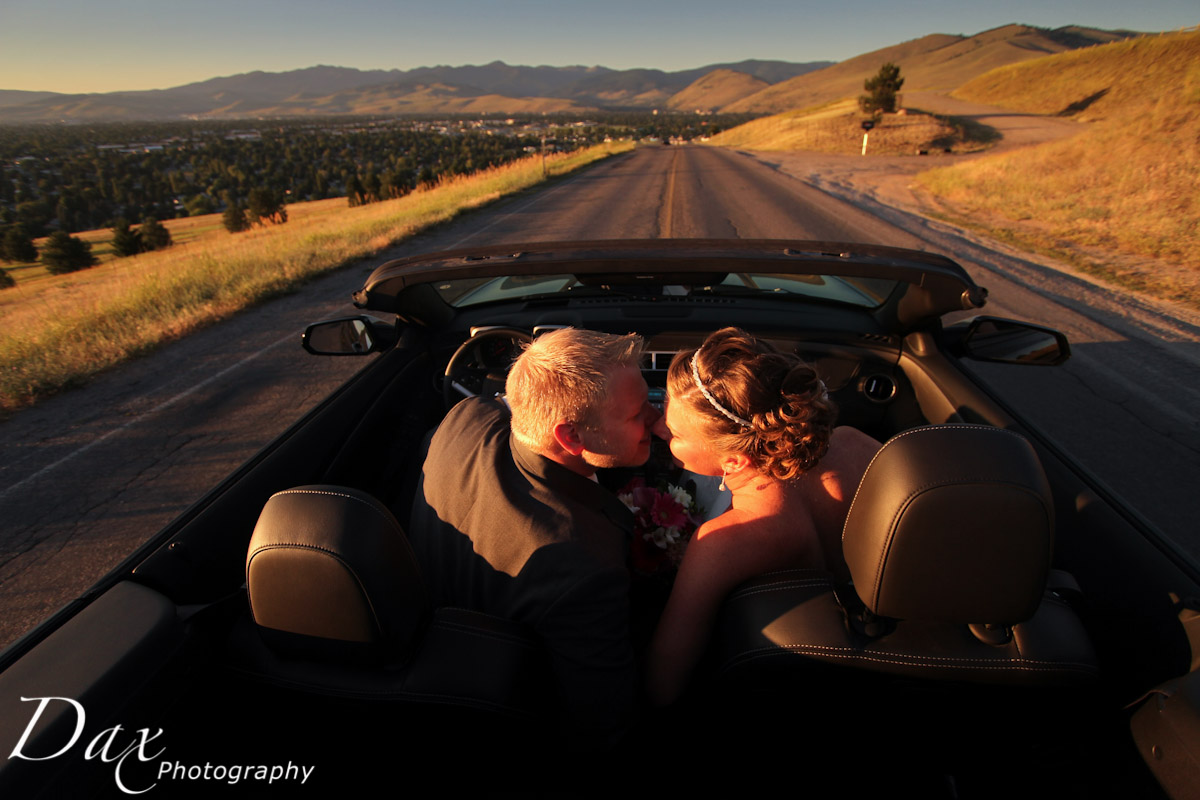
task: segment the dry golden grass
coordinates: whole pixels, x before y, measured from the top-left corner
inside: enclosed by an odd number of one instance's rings
[[[848,99],[812,108],[779,114],[749,122],[714,136],[708,144],[766,151],[784,151],[801,150],[845,154],[861,154],[863,134],[860,124],[863,118],[856,101]],[[984,146],[983,136],[953,120],[920,113],[884,114],[869,135],[868,155],[911,155],[920,150],[931,151],[949,148],[956,152],[974,151]]]
[[[901,66],[905,91],[947,91],[974,77],[1001,66],[1063,51],[1067,46],[1037,28],[1021,25],[1006,25],[967,37],[943,34],[934,34],[857,56],[829,67],[775,84],[721,109],[725,113],[752,112],[775,112],[804,107],[862,94],[864,80],[874,75],[885,62]]]
[[[368,256],[430,226],[450,219],[460,213],[543,181],[541,158],[537,156],[470,176],[453,179],[393,201],[348,209],[345,198],[290,205],[288,223],[231,235],[202,217],[168,224],[179,243],[169,249],[106,262],[94,268],[61,276],[32,276],[0,294],[0,413],[9,413],[142,352],[278,294],[292,290],[310,278]],[[566,173],[611,154],[632,148],[631,143],[617,143],[545,159],[550,176]],[[112,235],[108,230],[83,235],[99,243]]]
[[[1080,121],[1098,121],[1115,114],[1122,116],[1153,103],[1173,84],[1191,83],[1190,101],[1199,101],[1197,79],[1200,73],[1200,32],[1193,31],[1141,37],[1107,45],[1076,50],[994,69],[959,87],[951,94],[962,99],[1040,114],[1069,116]]]
[[[1149,37],[1068,53],[1004,68],[965,85],[958,94],[968,99],[1005,105],[1038,113],[1071,111],[1075,117],[1094,121],[1088,130],[1073,138],[924,173],[918,178],[952,216],[987,221],[988,227],[1043,249],[1063,250],[1065,246],[1113,251],[1125,267],[1102,266],[1085,256],[1074,258],[1080,266],[1123,284],[1200,307],[1200,194],[1197,190],[1200,157],[1200,31]]]

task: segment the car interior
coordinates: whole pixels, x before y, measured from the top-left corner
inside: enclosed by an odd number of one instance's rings
[[[319,761],[340,784],[401,769],[410,774],[472,752],[508,786],[514,760],[533,750],[558,755],[557,765],[527,779],[569,778],[600,754],[579,755],[559,738],[539,644],[513,623],[464,609],[432,608],[403,532],[424,446],[450,402],[502,390],[504,371],[521,342],[549,328],[571,325],[645,337],[644,373],[653,399],[664,397],[666,368],[675,352],[699,345],[710,331],[735,323],[816,365],[846,423],[888,443],[864,476],[842,542],[855,580],[843,585],[819,570],[780,570],[745,584],[729,596],[702,671],[676,707],[647,714],[615,751],[634,760],[648,755],[694,778],[690,765],[743,777],[800,775],[858,786],[909,786],[943,797],[1036,794],[1153,796],[1181,780],[1154,769],[1151,749],[1173,735],[1183,744],[1157,760],[1188,779],[1187,701],[1162,711],[1164,687],[1192,669],[1181,598],[1200,596],[1193,574],[1037,432],[1029,430],[970,376],[958,341],[974,322],[889,334],[866,310],[819,304],[747,308],[714,296],[677,309],[664,300],[580,300],[558,305],[488,304],[463,310],[436,326],[360,317],[355,331],[395,345],[366,361],[367,368],[160,534],[154,551],[125,563],[70,612],[71,618],[0,675],[0,683],[77,698],[89,709],[89,725],[151,723],[177,753]],[[111,769],[79,759],[51,778],[44,763],[11,761],[0,772],[0,786],[111,789]],[[67,713],[44,715],[28,746],[51,749],[73,722]],[[1158,709],[1136,738],[1129,723],[1158,691]],[[707,740],[736,755],[729,764],[710,765]],[[622,765],[607,774],[617,784],[634,775]]]

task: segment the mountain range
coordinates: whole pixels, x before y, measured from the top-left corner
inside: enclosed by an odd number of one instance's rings
[[[1139,35],[1130,31],[1108,31],[1074,26],[1050,30],[1013,24],[969,36],[937,34],[863,54],[839,63],[750,60],[672,72],[650,69],[615,70],[604,67],[512,66],[499,61],[484,65],[422,67],[409,70],[365,70],[321,65],[282,73],[251,72],[160,90],[80,94],[0,90],[0,122],[78,122],[108,120],[265,117],[358,114],[385,115],[424,113],[581,113],[592,110],[651,110],[770,113],[804,107],[860,93],[863,81],[887,61],[901,65],[906,90],[949,90],[997,66]]]

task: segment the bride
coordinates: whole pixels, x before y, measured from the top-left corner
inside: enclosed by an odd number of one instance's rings
[[[649,649],[646,689],[652,702],[661,706],[678,699],[706,645],[711,625],[726,594],[743,581],[772,570],[793,567],[825,568],[841,581],[849,578],[841,550],[841,530],[856,488],[880,443],[852,427],[834,427],[836,408],[812,366],[739,329],[725,328],[710,335],[698,350],[677,353],[669,369],[667,408],[657,433],[668,440],[673,457],[682,468],[701,475],[721,476],[721,488],[731,493],[730,509],[703,524],[691,539]]]

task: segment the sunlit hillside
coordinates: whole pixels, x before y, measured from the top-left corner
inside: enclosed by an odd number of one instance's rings
[[[1023,25],[1008,25],[968,37],[943,34],[934,34],[857,56],[829,67],[781,82],[723,108],[724,112],[777,112],[808,107],[861,94],[863,81],[877,72],[881,65],[888,62],[900,65],[905,80],[904,91],[929,90],[950,90],[979,75],[1000,66],[1129,36],[1129,32],[1074,28],[1046,30]]]
[[[669,109],[681,111],[715,111],[740,99],[760,91],[770,85],[765,81],[744,73],[726,69],[717,69],[699,78],[683,90],[673,95],[667,104]]]
[[[814,108],[788,112],[748,122],[714,136],[709,144],[763,151],[784,151],[801,150],[848,154],[861,153],[863,132],[860,126],[863,116],[855,100],[849,99]],[[986,144],[974,130],[944,119],[921,113],[884,114],[869,135],[868,152],[875,155],[903,155],[948,150],[963,152],[978,149]]]
[[[1135,257],[1124,267],[1099,271],[1122,282],[1200,305],[1200,192],[1196,192],[1200,158],[1200,31],[1141,38],[1062,54],[995,70],[961,87],[956,96],[1034,113],[1058,114],[1092,122],[1088,130],[1076,137],[925,173],[921,182],[960,214],[991,221],[992,226],[1051,245],[1058,240],[1119,251]],[[1137,256],[1164,259],[1183,270],[1135,263]]]
[[[169,221],[175,246],[119,260],[110,256],[112,231],[96,231],[80,235],[95,244],[101,265],[63,275],[49,275],[38,265],[18,274],[16,287],[0,291],[0,416],[82,381],[108,367],[300,285],[318,275],[373,254],[417,232],[479,206],[633,147],[632,142],[616,142],[570,153],[552,154],[544,160],[534,156],[469,175],[442,179],[437,185],[396,199],[350,208],[345,198],[290,205],[287,223],[230,235],[219,224],[217,215]]]

